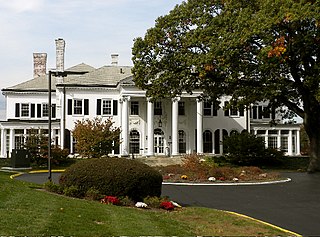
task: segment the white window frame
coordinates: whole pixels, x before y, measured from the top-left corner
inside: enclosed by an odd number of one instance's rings
[[[42,117],[48,117],[49,115],[49,105],[47,103],[43,103],[42,106]]]
[[[20,117],[25,118],[29,118],[31,113],[30,108],[30,103],[21,103],[20,106],[21,106],[20,111]],[[27,113],[25,116],[24,113]]]
[[[101,112],[102,116],[112,116],[113,114],[113,100],[111,99],[107,99],[107,98],[105,99],[101,99]],[[107,102],[111,105],[108,107],[106,106],[105,108],[106,103],[105,105],[106,101]],[[105,110],[108,110],[106,109],[110,109],[110,113],[105,112]]]
[[[78,99],[74,98],[73,101],[73,109],[72,107],[73,111],[72,110],[73,114],[74,115],[83,115],[84,105],[84,99]],[[78,105],[77,102],[81,102],[81,105]],[[80,114],[79,112],[80,110]]]

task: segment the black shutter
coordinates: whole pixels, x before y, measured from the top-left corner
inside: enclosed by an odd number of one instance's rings
[[[31,104],[31,117],[34,118],[35,116],[35,104]]]
[[[84,115],[89,115],[89,99],[84,99]]]
[[[224,112],[225,117],[226,116],[229,116],[229,109],[226,109]],[[228,105],[228,102],[225,102],[225,107],[229,106]]]
[[[17,103],[15,105],[15,117],[20,117],[20,105],[21,104]]]
[[[101,115],[101,99],[97,99],[97,109],[96,113],[97,115]]]
[[[52,118],[56,118],[56,104],[52,104]]]
[[[41,118],[41,104],[37,104],[37,117],[40,118]]]
[[[68,115],[72,115],[72,99],[68,99],[68,109],[67,113]]]
[[[239,110],[240,114],[240,116],[244,116],[244,112],[245,110],[244,106],[241,105],[239,108],[240,112]]]
[[[118,115],[118,100],[113,100],[113,115]]]

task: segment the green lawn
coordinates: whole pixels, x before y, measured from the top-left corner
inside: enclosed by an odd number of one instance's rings
[[[0,172],[0,235],[23,235],[33,236],[37,235],[92,236],[123,235],[132,236],[145,235],[170,236],[177,235],[181,236],[210,235],[235,235],[240,236],[256,235],[271,236],[280,235],[287,236],[287,234],[263,224],[215,210],[203,208],[182,208],[181,210],[170,212],[155,210],[144,210],[133,208],[104,205],[97,202],[70,198],[37,190],[41,186],[10,179],[10,173]]]

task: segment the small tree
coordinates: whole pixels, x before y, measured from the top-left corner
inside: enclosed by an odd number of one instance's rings
[[[23,145],[24,149],[28,150],[31,156],[31,162],[36,164],[37,165],[42,165],[47,164],[48,160],[48,137],[43,131],[43,130],[34,129],[30,129],[28,133],[26,141]],[[68,149],[62,149],[58,146],[53,146],[52,144],[51,149],[51,154],[52,162],[56,164],[60,164],[64,162],[67,158],[69,151]]]
[[[225,158],[231,163],[238,165],[271,165],[277,163],[282,156],[283,156],[283,152],[273,149],[269,148],[265,148],[265,143],[264,139],[260,137],[256,137],[256,136],[247,132],[243,132],[240,134],[235,134],[228,137],[224,140],[224,145],[226,149],[226,153]]]
[[[75,127],[73,131],[73,137],[77,140],[76,148],[78,153],[83,156],[90,158],[94,157],[98,158],[102,156],[106,156],[119,146],[120,140],[119,142],[120,129],[113,127],[114,122],[109,119],[103,122],[101,118],[96,118],[89,120],[90,119],[75,122]]]

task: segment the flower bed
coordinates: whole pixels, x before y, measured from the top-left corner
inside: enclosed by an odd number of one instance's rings
[[[163,167],[158,168],[163,177],[164,182],[196,182],[194,183],[203,182],[253,182],[275,180],[279,180],[281,176],[277,173],[273,172],[266,172],[259,168],[251,166],[247,167],[230,167],[226,166],[220,167],[213,162],[208,162],[200,156],[196,155],[186,155],[183,164],[179,165],[171,165]]]

